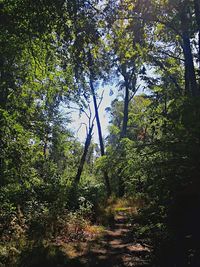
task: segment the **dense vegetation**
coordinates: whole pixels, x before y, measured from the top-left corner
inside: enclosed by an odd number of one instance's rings
[[[47,249],[49,240],[54,240],[64,232],[67,242],[84,237],[81,231],[86,223],[106,223],[104,207],[114,198],[130,198],[139,199],[144,203],[137,219],[138,225],[137,235],[146,237],[153,247],[152,256],[153,266],[195,266],[200,266],[200,222],[198,217],[200,210],[200,35],[200,4],[198,0],[121,0],[117,1],[79,0],[1,0],[0,5],[1,30],[0,69],[0,209],[0,266],[29,266],[35,266],[27,256],[32,251],[33,255]],[[109,134],[104,141],[99,113],[102,97],[98,89],[105,83],[110,85],[116,96],[107,110],[110,117]],[[75,138],[71,126],[71,116],[69,111],[74,107],[88,118],[87,131],[84,144]],[[99,146],[92,139],[94,124],[98,125]],[[78,227],[74,231],[68,226],[78,223]],[[91,105],[94,105],[95,115],[91,111]]]

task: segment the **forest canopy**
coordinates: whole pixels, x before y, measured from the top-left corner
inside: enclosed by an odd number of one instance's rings
[[[0,266],[35,267],[40,265],[34,262],[34,249],[39,248],[46,250],[58,236],[66,236],[66,243],[82,239],[83,231],[71,237],[66,225],[74,225],[78,222],[82,222],[81,229],[86,221],[91,224],[106,225],[112,216],[106,212],[113,201],[134,199],[143,204],[138,207],[137,218],[130,218],[131,227],[137,226],[137,235],[132,231],[130,235],[133,239],[139,236],[147,239],[152,248],[150,263],[154,266],[166,267],[179,266],[200,266],[200,235],[198,214],[200,210],[200,37],[200,5],[199,0],[61,0],[0,0],[0,203]],[[109,118],[108,135],[104,134],[99,110],[104,96],[101,92],[105,83],[111,88],[110,95],[114,98],[106,109]],[[84,144],[77,138],[72,128],[72,119],[71,112],[74,108],[78,114],[86,116]],[[52,266],[73,266],[51,261],[45,265]],[[94,124],[98,132],[98,144],[93,140]]]

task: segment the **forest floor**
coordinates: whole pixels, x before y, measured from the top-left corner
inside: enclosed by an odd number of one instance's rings
[[[116,212],[112,226],[105,229],[101,237],[97,238],[93,240],[87,241],[79,247],[79,253],[78,249],[71,258],[69,262],[69,267],[130,267],[132,266],[137,267],[141,266],[146,267],[150,266],[149,264],[149,260],[151,252],[151,248],[141,240],[134,238],[134,229],[129,222],[130,210],[128,207]]]

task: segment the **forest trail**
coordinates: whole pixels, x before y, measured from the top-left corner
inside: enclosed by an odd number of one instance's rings
[[[150,248],[146,245],[142,244],[142,240],[133,241],[133,236],[134,235],[130,234],[132,229],[130,224],[128,222],[128,209],[123,211],[118,211],[115,216],[113,226],[105,230],[105,233],[101,239],[96,241],[92,241],[83,255],[74,259],[70,264],[70,267],[127,267],[132,267],[130,266],[139,267],[146,267],[150,266],[148,261],[150,254]]]

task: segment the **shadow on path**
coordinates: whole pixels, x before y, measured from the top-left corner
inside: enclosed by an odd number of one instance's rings
[[[131,240],[130,230],[130,226],[127,222],[127,216],[126,212],[120,212],[115,219],[115,224],[113,228],[109,230],[106,230],[103,239],[97,241],[93,241],[89,244],[89,248],[87,252],[83,255],[72,260],[69,266],[72,267],[125,267],[129,267],[133,266],[138,267],[151,267],[148,263],[148,259],[150,254],[150,249],[146,246],[136,243]]]
[[[28,250],[21,259],[20,267],[132,267],[150,267],[148,261],[150,254],[150,250],[148,246],[141,244],[140,240],[134,241],[131,232],[131,226],[128,222],[128,211],[124,211],[122,212],[118,212],[115,218],[115,222],[111,229],[106,230],[105,233],[101,239],[90,241],[86,241],[84,245],[86,247],[80,247],[80,250],[78,249],[73,257],[67,257],[67,247],[66,252],[58,246],[37,247],[31,250],[29,254]]]

